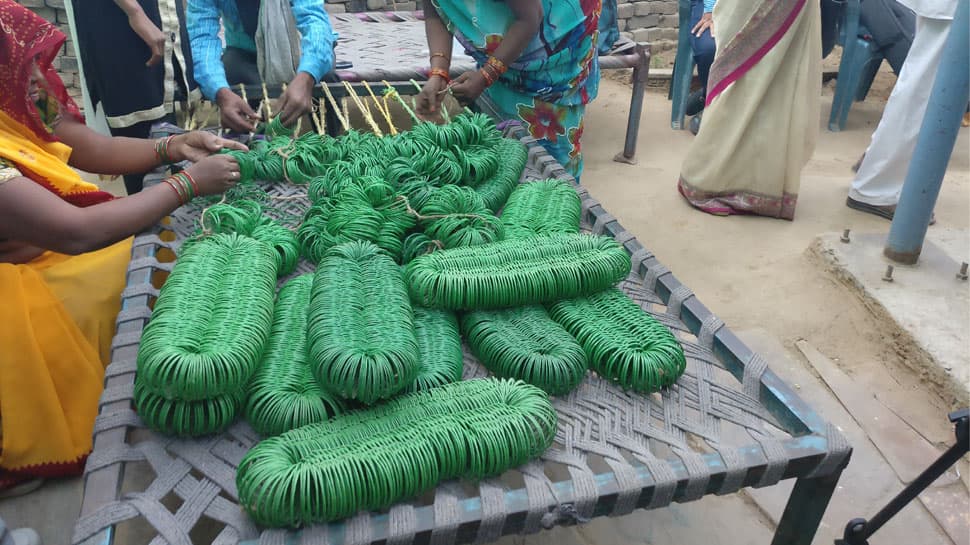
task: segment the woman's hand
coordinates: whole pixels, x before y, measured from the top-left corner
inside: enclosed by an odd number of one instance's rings
[[[239,142],[219,137],[214,134],[203,131],[195,131],[175,136],[170,143],[169,156],[173,162],[187,161],[198,162],[223,149],[230,149],[242,151],[248,151],[248,147]]]
[[[467,106],[473,103],[484,91],[488,87],[488,83],[479,70],[472,70],[461,74],[454,82],[451,88],[452,94],[462,106]]]
[[[237,162],[232,156],[225,154],[207,156],[185,170],[196,181],[201,196],[211,195],[223,193],[235,185],[239,180],[239,166]]]
[[[139,10],[129,17],[129,25],[151,50],[151,58],[146,62],[146,66],[151,67],[163,60],[165,48],[166,38],[165,34],[153,23],[143,11]]]
[[[446,81],[441,76],[432,76],[425,84],[422,89],[417,98],[417,113],[420,118],[426,121],[438,122],[441,118],[440,113],[441,105],[444,99],[445,93],[443,92],[447,87]]]
[[[701,37],[705,30],[710,29],[713,34],[713,26],[712,13],[706,11],[701,17],[696,25],[692,28],[691,32],[697,37]]]

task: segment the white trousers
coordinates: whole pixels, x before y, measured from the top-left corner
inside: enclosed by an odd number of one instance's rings
[[[952,21],[917,16],[914,39],[891,95],[849,192],[852,199],[873,205],[893,205],[897,204],[915,147]]]

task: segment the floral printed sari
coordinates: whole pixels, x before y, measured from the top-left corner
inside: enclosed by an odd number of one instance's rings
[[[485,92],[505,119],[519,119],[532,136],[578,180],[583,166],[581,143],[585,105],[597,95],[599,80],[599,68],[597,55],[599,18],[602,4],[601,0],[542,0],[544,17],[537,34],[517,60],[509,64],[509,70]],[[448,28],[481,67],[490,54],[497,49],[514,18],[506,2],[494,0],[432,0],[432,5]]]

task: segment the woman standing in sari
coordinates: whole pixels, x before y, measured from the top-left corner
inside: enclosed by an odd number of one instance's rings
[[[503,118],[521,120],[530,134],[578,180],[582,171],[581,141],[585,106],[598,94],[599,70],[597,51],[601,0],[432,0],[425,10],[426,32],[431,53],[429,78],[418,98],[418,114],[429,119],[437,118],[444,95],[450,92],[465,106],[484,93],[498,109]],[[449,73],[453,35],[476,61],[480,69],[467,72],[450,82]]]
[[[715,215],[754,214],[790,220],[794,218],[801,170],[813,153],[819,126],[821,42],[819,3],[812,0],[762,0],[751,2],[717,2],[713,14],[714,28],[720,40],[709,78],[703,126],[684,161],[678,188],[692,206]]]
[[[228,155],[209,155],[223,147],[247,148],[206,133],[190,133],[160,141],[104,137],[87,128],[51,63],[67,38],[57,28],[11,0],[0,0],[0,302],[0,491],[25,492],[42,478],[80,474],[92,445],[92,432],[130,251],[132,235],[152,225],[194,196],[219,193],[234,185],[239,175],[237,162]],[[119,174],[150,171],[163,162],[188,159],[198,161],[184,172],[133,196],[117,199],[82,180],[72,167],[98,173]]]

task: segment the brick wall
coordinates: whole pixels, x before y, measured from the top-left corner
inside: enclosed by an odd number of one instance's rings
[[[678,0],[650,0],[644,1],[618,0],[618,23],[620,31],[625,36],[639,42],[648,42],[654,44],[665,42],[676,42],[678,38]]]
[[[59,55],[54,61],[54,65],[65,84],[69,94],[81,105],[81,83],[78,74],[78,61],[74,45],[72,40],[68,22],[68,16],[64,6],[64,0],[17,0],[20,4],[34,11],[37,15],[58,26],[67,37],[67,41]]]

